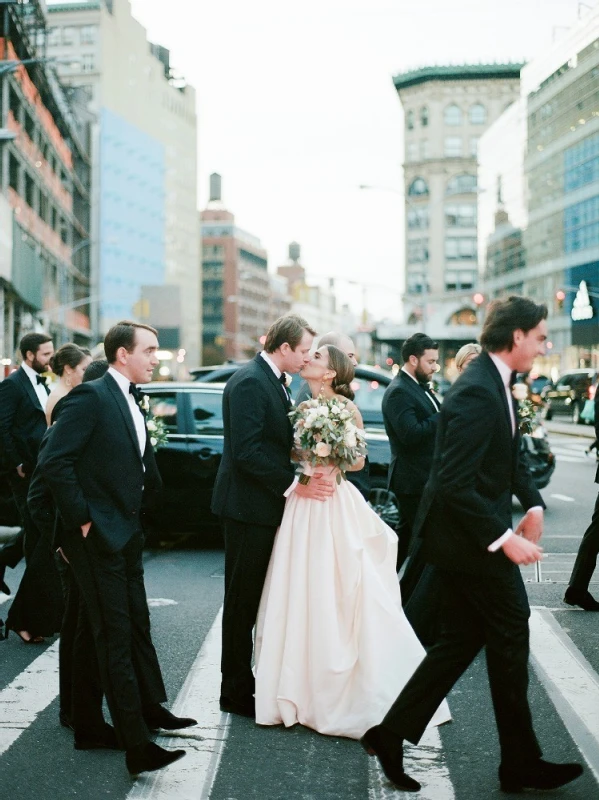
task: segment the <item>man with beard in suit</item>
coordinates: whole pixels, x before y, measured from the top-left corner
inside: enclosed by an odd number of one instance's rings
[[[114,726],[114,731],[99,720],[96,730],[87,729],[82,737],[87,749],[105,748],[126,749],[126,766],[131,775],[166,767],[185,754],[183,750],[168,751],[149,741],[149,730],[160,728],[171,730],[196,724],[194,719],[177,718],[160,704],[167,700],[160,668],[150,634],[150,621],[144,582],[142,558],[144,539],[142,511],[158,499],[162,484],[145,424],[144,403],[136,384],[149,382],[157,363],[158,335],[152,327],[124,320],[108,330],[104,343],[106,358],[110,366],[103,378],[76,386],[62,402],[61,410],[39,457],[39,469],[54,498],[62,522],[61,549],[73,570],[93,631],[102,685]],[[86,664],[86,653],[80,653],[80,664]]]
[[[21,340],[19,346],[23,360],[20,368],[0,382],[0,462],[5,470],[21,520],[22,530],[14,540],[0,549],[0,591],[10,595],[10,590],[3,579],[6,567],[14,568],[24,556],[27,546],[27,531],[33,524],[27,510],[27,496],[31,476],[36,465],[39,447],[47,426],[45,410],[49,389],[42,374],[47,371],[54,349],[51,337],[44,333],[28,333]],[[29,632],[23,631],[19,634],[28,641]]]
[[[400,520],[397,530],[398,540],[397,569],[398,573],[408,554],[413,536],[413,527],[421,497],[431,469],[440,404],[430,389],[430,382],[438,367],[439,352],[437,343],[424,333],[417,333],[405,341],[402,350],[403,366],[385,391],[382,406],[383,417],[392,453],[388,479],[389,487],[394,493],[399,506]],[[402,600],[405,605],[419,577],[420,569],[415,566],[416,559],[412,559],[401,582]]]
[[[221,518],[225,541],[225,591],[223,617],[220,706],[223,711],[255,718],[255,683],[252,669],[253,631],[277,528],[281,521],[287,496],[293,491],[304,497],[325,501],[334,491],[328,482],[321,479],[322,473],[295,478],[291,457],[293,433],[288,414],[292,404],[285,385],[285,373],[296,373],[310,361],[310,350],[315,333],[304,319],[291,313],[275,321],[267,333],[264,350],[235,373],[226,384],[223,397],[224,449],[213,492],[212,511]]]
[[[553,789],[572,781],[583,772],[581,764],[555,764],[544,760],[534,731],[528,701],[529,605],[519,565],[534,563],[543,557],[538,542],[542,534],[544,504],[520,455],[517,409],[511,390],[516,373],[529,372],[536,357],[545,353],[547,307],[516,296],[494,301],[489,307],[481,336],[482,354],[472,362],[447,393],[440,412],[433,464],[416,522],[417,529],[422,526],[425,555],[435,567],[442,594],[440,636],[380,724],[368,730],[361,741],[371,755],[377,755],[388,778],[400,788],[416,792],[422,787],[403,770],[403,740],[418,743],[437,707],[482,648],[486,648],[487,667],[501,751],[499,778],[502,791],[519,792],[525,789]],[[512,494],[516,494],[527,511],[516,530],[512,530]]]
[[[565,593],[564,600],[567,604],[578,606],[586,611],[599,611],[599,603],[589,591],[589,584],[595,570],[599,548],[599,494],[598,494],[590,524],[581,541],[568,587]],[[599,385],[596,391],[594,401],[595,423],[595,431],[596,439],[599,440]],[[595,483],[599,484],[599,464],[595,476]]]

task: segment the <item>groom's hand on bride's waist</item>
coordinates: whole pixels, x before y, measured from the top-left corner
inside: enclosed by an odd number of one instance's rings
[[[331,497],[334,493],[336,484],[323,479],[323,473],[317,472],[311,476],[307,482],[298,482],[293,490],[299,497],[324,501]]]

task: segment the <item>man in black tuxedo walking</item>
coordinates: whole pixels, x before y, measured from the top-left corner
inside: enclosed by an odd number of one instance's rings
[[[108,331],[103,345],[110,367],[103,378],[79,385],[66,397],[39,458],[39,471],[52,492],[63,524],[61,546],[74,574],[92,626],[102,684],[115,730],[104,724],[100,715],[96,722],[89,720],[89,729],[76,731],[84,748],[125,748],[127,768],[132,775],[165,767],[185,754],[183,750],[167,751],[149,741],[149,729],[174,729],[195,724],[195,720],[176,718],[160,704],[166,699],[163,681],[150,633],[150,622],[144,583],[142,557],[144,538],[141,515],[144,508],[157,500],[162,484],[146,428],[142,399],[136,384],[149,382],[158,363],[156,331],[148,326],[123,320]],[[87,653],[78,653],[81,666],[87,663]]]
[[[599,611],[599,603],[589,591],[589,584],[595,570],[599,548],[599,494],[598,494],[590,524],[583,536],[577,555],[564,600],[568,605],[576,605],[587,611]],[[597,391],[594,400],[595,422],[595,437],[599,440],[599,391]],[[599,484],[599,464],[595,476],[595,483]]]
[[[402,348],[403,366],[388,387],[383,398],[382,409],[386,432],[389,438],[392,456],[389,468],[388,482],[398,501],[400,520],[397,530],[398,540],[397,569],[398,573],[408,554],[413,535],[413,527],[421,497],[431,469],[440,404],[430,389],[430,381],[437,370],[439,357],[438,344],[424,333],[417,333],[406,340]],[[401,581],[402,600],[405,604],[418,578],[411,580],[407,573]]]
[[[0,462],[5,470],[21,520],[22,529],[15,539],[0,549],[0,591],[10,595],[10,591],[4,580],[5,567],[14,568],[24,556],[27,546],[27,531],[33,524],[27,510],[27,497],[31,476],[36,465],[39,447],[47,426],[45,410],[49,389],[42,374],[49,369],[49,363],[54,351],[51,337],[43,333],[28,333],[21,340],[19,346],[23,360],[20,368],[0,382]]]
[[[490,304],[480,340],[484,351],[463,373],[445,396],[440,414],[432,469],[418,514],[416,529],[422,528],[426,558],[435,566],[442,593],[440,636],[380,724],[367,731],[362,741],[369,753],[377,755],[387,776],[402,789],[417,791],[421,785],[403,771],[403,739],[417,744],[441,701],[484,646],[501,751],[499,778],[503,791],[558,788],[583,773],[580,764],[555,764],[542,760],[528,705],[529,605],[519,566],[541,560],[542,551],[538,544],[543,528],[543,502],[524,463],[519,458],[519,436],[516,404],[510,391],[515,372],[529,372],[536,356],[545,354],[547,308],[526,298],[512,297]],[[527,511],[517,529],[512,531],[512,493],[517,495]]]
[[[335,490],[317,473],[311,478],[294,479],[294,468],[290,460],[293,440],[292,427],[288,418],[291,402],[285,384],[285,372],[296,373],[310,361],[310,349],[315,334],[306,321],[296,315],[287,315],[276,320],[268,331],[263,352],[238,370],[228,381],[223,396],[224,449],[213,492],[212,511],[221,518],[225,540],[225,593],[223,615],[220,706],[223,711],[255,717],[255,684],[252,670],[253,630],[276,532],[282,518],[286,497],[293,491],[304,497],[325,501]]]

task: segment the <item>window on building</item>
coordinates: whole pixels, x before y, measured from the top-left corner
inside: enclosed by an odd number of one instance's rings
[[[407,146],[407,160],[410,162],[418,160],[418,144],[415,142],[409,142]]]
[[[447,186],[446,194],[450,195],[455,194],[463,194],[476,192],[477,186],[477,179],[475,175],[465,173],[456,175],[449,179]]]
[[[422,139],[420,142],[420,156],[421,160],[427,160],[430,156],[429,147],[429,143],[427,139]]]
[[[9,184],[12,189],[19,194],[21,190],[19,184],[19,163],[12,153],[9,153]]]
[[[470,156],[476,158],[478,155],[478,149],[479,137],[470,137]]]
[[[95,55],[90,53],[86,53],[81,56],[81,68],[83,73],[89,73],[95,71]]]
[[[427,127],[429,123],[429,111],[427,106],[423,106],[420,110],[420,121],[422,127]]]
[[[446,136],[444,142],[444,155],[447,157],[459,157],[463,155],[462,148],[462,138],[454,136]]]
[[[97,32],[97,25],[85,25],[80,28],[80,34],[81,44],[92,44],[96,42]]]
[[[25,173],[25,201],[29,207],[35,209],[36,207],[36,197],[35,182],[28,173]]]
[[[470,106],[469,117],[470,123],[473,125],[482,125],[486,123],[487,119],[487,112],[485,106],[479,103]]]
[[[56,26],[48,29],[48,35],[47,42],[49,46],[56,46],[60,45],[61,41],[61,28]]]
[[[407,215],[407,223],[409,229],[424,229],[428,228],[429,222],[429,210],[427,205],[420,208],[409,208]]]
[[[445,207],[445,223],[447,227],[476,227],[477,221],[477,206],[474,204],[452,204]]]
[[[413,272],[409,271],[407,275],[407,291],[412,294],[422,294],[425,290],[426,278],[424,272]]]
[[[471,308],[463,308],[453,313],[449,320],[449,325],[460,325],[475,326],[477,323],[477,315],[475,310]],[[467,287],[458,287],[462,289]]]
[[[445,124],[449,126],[458,126],[462,124],[462,112],[460,108],[455,104],[451,104],[445,108],[444,117]]]
[[[476,258],[477,254],[477,242],[476,237],[466,237],[448,236],[445,240],[445,256],[447,260],[471,260]]]
[[[416,177],[409,186],[408,193],[409,196],[415,196],[428,195],[429,192],[427,183],[422,177]]]
[[[72,26],[67,26],[62,29],[62,45],[72,45],[76,43],[77,29]]]
[[[406,118],[406,126],[408,130],[413,130],[414,128],[414,114],[413,110],[409,110],[407,113]]]
[[[414,263],[426,263],[429,259],[428,238],[420,238],[418,239],[410,239],[407,243],[407,260],[409,264]]]

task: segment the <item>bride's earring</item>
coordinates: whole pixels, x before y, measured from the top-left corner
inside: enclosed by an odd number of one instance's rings
[[[67,386],[71,386],[71,381],[70,377],[67,377],[65,382]]]
[[[324,391],[325,383],[323,378],[319,392],[319,395],[323,395],[324,393]]]

